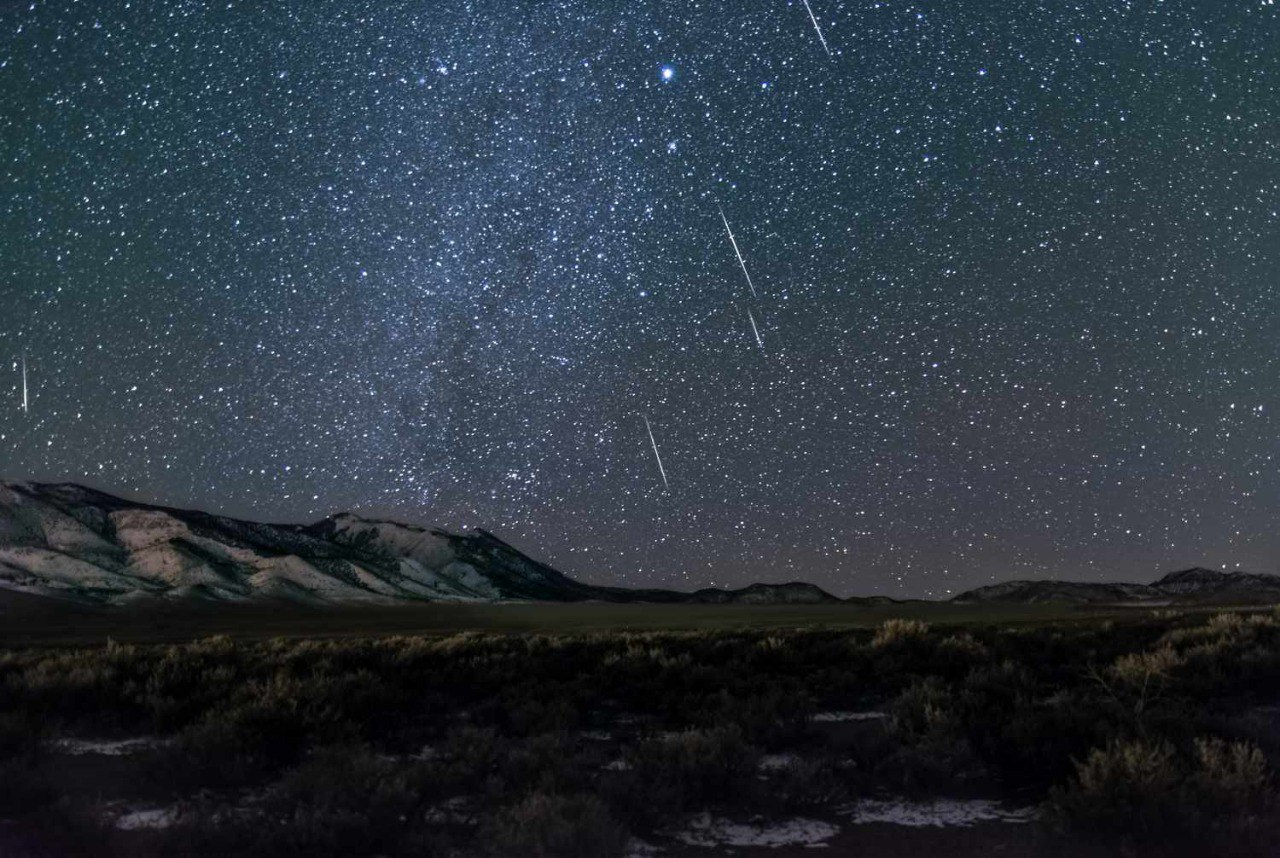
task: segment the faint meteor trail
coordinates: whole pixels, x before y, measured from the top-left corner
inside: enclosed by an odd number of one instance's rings
[[[802,0],[805,7],[826,54],[830,57],[831,52],[817,20],[813,13],[808,0]]]
[[[664,483],[664,487],[669,490],[669,484],[666,472],[662,462],[648,418],[644,416],[646,427],[651,443],[654,454]]]
[[[22,356],[22,406],[24,414],[29,412],[28,384],[27,373],[27,364],[25,351]]]
[[[758,297],[755,289],[749,274],[743,257],[736,242],[736,240],[722,208],[718,208],[736,256],[739,262],[753,297]]]
[[[750,308],[747,308],[748,315],[755,338],[761,350],[764,351],[764,345],[755,320]]]

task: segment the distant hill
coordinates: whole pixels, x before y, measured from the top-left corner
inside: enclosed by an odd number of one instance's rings
[[[580,601],[745,604],[803,604],[839,602],[837,598],[810,584],[755,584],[739,590],[703,589],[694,593],[592,586],[575,580],[527,556],[484,529],[462,534],[343,513],[306,526],[261,524],[200,512],[136,503],[78,485],[0,482],[0,590],[92,604],[125,604],[161,600],[236,602],[270,599],[319,604],[381,604],[418,601],[496,602],[501,601]]]
[[[1075,603],[1084,605],[1197,603],[1202,604],[1259,604],[1280,602],[1280,576],[1245,572],[1226,572],[1196,567],[1168,574],[1151,584],[1072,582],[1051,580],[1033,581],[1025,580],[1005,582],[975,589],[955,596],[951,601],[967,604],[987,602],[1025,604],[1050,603]]]

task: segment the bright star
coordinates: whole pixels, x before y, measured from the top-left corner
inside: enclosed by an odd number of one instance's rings
[[[663,66],[661,69],[661,77],[663,81],[672,81],[675,75],[675,69],[671,66]]]

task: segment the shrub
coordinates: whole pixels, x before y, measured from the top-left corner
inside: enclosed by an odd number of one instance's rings
[[[1168,680],[1177,669],[1186,663],[1185,658],[1167,644],[1154,650],[1123,655],[1116,660],[1110,670],[1111,674],[1122,683],[1137,688],[1148,688]]]
[[[914,681],[889,706],[890,726],[899,737],[908,742],[918,742],[927,737],[943,734],[951,736],[959,735],[961,726],[957,718],[957,704],[955,698],[944,684],[934,677]]]
[[[440,750],[441,762],[437,767],[440,773],[443,791],[479,792],[496,772],[499,764],[505,758],[507,745],[493,729],[466,726],[451,731]]]
[[[528,856],[532,858],[614,858],[623,854],[628,838],[626,829],[616,821],[602,802],[593,796],[534,793],[491,818],[482,831],[481,840],[495,856]]]
[[[1116,741],[1104,748],[1094,748],[1083,762],[1077,762],[1075,780],[1067,787],[1051,792],[1050,807],[1052,817],[1065,827],[1107,833],[1130,833],[1146,836],[1169,831],[1181,825],[1182,797],[1181,793],[1182,773],[1178,766],[1174,748],[1166,742]]]
[[[573,792],[580,788],[590,788],[590,778],[604,761],[590,749],[583,750],[572,744],[564,734],[548,734],[521,741],[511,741],[506,752],[497,762],[501,789],[514,793],[522,793],[533,790],[549,793]],[[595,762],[589,770],[586,761]]]
[[[1212,616],[1206,625],[1208,630],[1218,635],[1223,636],[1239,633],[1246,627],[1246,618],[1239,613],[1223,612]]]
[[[1192,786],[1200,793],[1204,808],[1211,809],[1221,818],[1237,817],[1263,808],[1269,801],[1269,781],[1266,763],[1263,754],[1256,746],[1243,742],[1230,742],[1217,738],[1201,738],[1194,743],[1198,766]]]
[[[1251,815],[1265,809],[1272,801],[1265,761],[1257,747],[1241,742],[1230,743],[1218,738],[1196,739],[1192,758],[1180,758],[1172,745],[1166,742],[1115,742],[1103,749],[1094,749],[1085,761],[1077,764],[1077,776],[1068,787],[1052,791],[1050,799],[1051,816],[1066,827],[1086,831],[1150,838],[1204,834],[1214,829],[1242,827],[1251,821]]]
[[[708,730],[690,730],[646,741],[633,752],[631,777],[624,779],[623,790],[632,796],[644,796],[644,806],[636,808],[642,817],[652,813],[675,812],[745,797],[754,785],[758,753],[746,743],[739,727],[731,727]]]
[[[910,790],[935,789],[953,787],[956,781],[972,780],[984,776],[985,770],[966,734],[960,701],[936,676],[916,680],[891,703],[889,709],[889,727],[901,745],[879,762],[877,769],[881,776],[891,780],[897,788]]]
[[[759,690],[746,690],[736,695],[725,691],[702,701],[699,710],[687,713],[696,726],[708,729],[729,725],[738,726],[746,740],[754,744],[774,745],[787,742],[803,732],[812,713],[812,702],[806,694],[795,691],[788,693],[782,688],[773,687]]]
[[[240,786],[261,780],[301,751],[296,729],[283,739],[283,747],[272,747],[273,734],[259,732],[238,721],[214,715],[184,729],[174,744],[156,751],[150,761],[151,776],[159,783],[178,789]]]
[[[402,773],[392,761],[378,756],[366,748],[321,748],[313,752],[302,764],[286,773],[273,792],[273,801],[283,806],[304,805],[318,812],[355,811],[366,814],[390,807],[397,814],[402,814],[406,808],[417,800],[417,791],[402,778]]]
[[[872,646],[879,648],[894,644],[908,643],[925,639],[929,631],[929,625],[921,621],[905,619],[887,619],[876,630],[872,640]]]
[[[989,651],[987,647],[967,632],[956,635],[946,636],[940,643],[940,651],[954,658],[962,658],[973,661],[989,658]]]

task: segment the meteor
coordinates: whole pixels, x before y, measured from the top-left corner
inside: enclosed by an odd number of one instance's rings
[[[736,256],[739,262],[753,297],[758,297],[743,258],[729,224],[722,208],[718,208]]]
[[[802,0],[821,43],[828,57],[831,57],[831,52],[816,18],[813,13],[808,0]]]
[[[669,484],[666,472],[662,462],[648,418],[644,416],[644,420],[658,467],[664,483],[664,487],[669,490]]]
[[[747,308],[748,315],[755,338],[761,350],[764,351],[764,345],[755,320],[750,308]]]
[[[22,407],[24,414],[29,412],[28,382],[27,373],[27,365],[25,351],[22,356]]]

